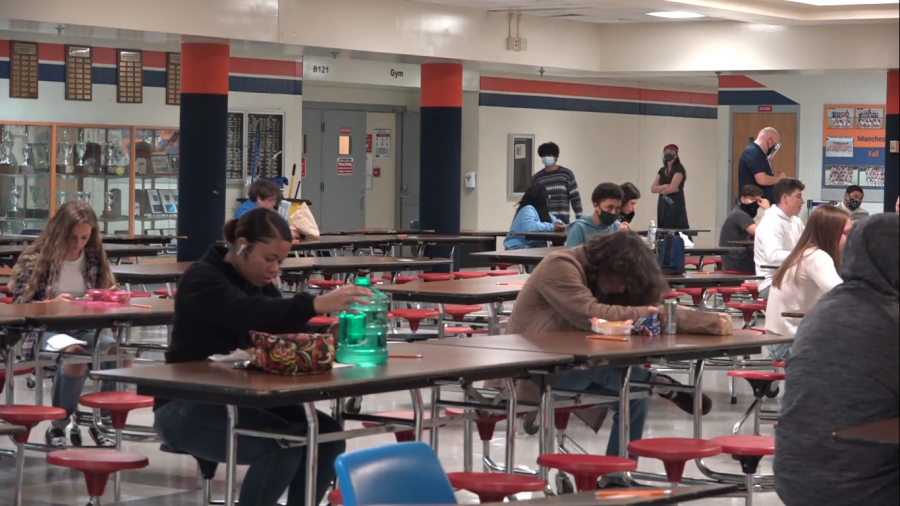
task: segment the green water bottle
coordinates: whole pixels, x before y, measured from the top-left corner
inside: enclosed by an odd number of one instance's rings
[[[352,364],[363,367],[380,365],[386,363],[388,358],[387,346],[389,298],[383,293],[372,288],[369,278],[365,277],[357,277],[354,284],[372,291],[373,295],[369,297],[364,297],[370,304],[353,303],[348,306],[356,313],[342,312],[339,316],[339,340],[336,355],[337,363]]]

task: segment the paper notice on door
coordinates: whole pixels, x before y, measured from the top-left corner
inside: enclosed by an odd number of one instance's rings
[[[365,168],[366,172],[366,176],[370,177],[373,176],[373,156],[371,153],[367,153],[366,158],[366,166]]]
[[[338,157],[337,160],[337,175],[354,175],[354,159],[351,157]]]
[[[389,129],[374,129],[374,152],[376,158],[387,158],[391,157],[391,133]]]
[[[369,190],[373,189],[373,176],[369,175],[366,175],[365,180],[365,187],[368,191]]]

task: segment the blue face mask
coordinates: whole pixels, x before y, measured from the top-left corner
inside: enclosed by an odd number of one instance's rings
[[[549,167],[553,166],[556,162],[556,158],[551,156],[552,157],[544,157],[542,158],[542,162],[545,167]]]

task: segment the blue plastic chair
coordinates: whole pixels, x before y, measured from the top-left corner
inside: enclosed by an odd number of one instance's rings
[[[410,442],[371,448],[344,454],[338,457],[335,463],[335,468],[342,492],[345,506],[355,506],[389,504],[395,505],[412,504],[418,505],[435,504],[445,505],[457,503],[453,490],[436,454],[428,445],[420,442]]]

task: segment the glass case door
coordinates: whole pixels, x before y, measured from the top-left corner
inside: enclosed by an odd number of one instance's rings
[[[137,127],[135,131],[135,201],[134,205],[135,223],[134,234],[161,235],[176,236],[176,227],[178,207],[179,134],[178,129],[169,129]]]
[[[49,218],[50,199],[51,127],[46,125],[5,123],[0,125],[0,233],[9,234],[27,233],[42,230]]]

